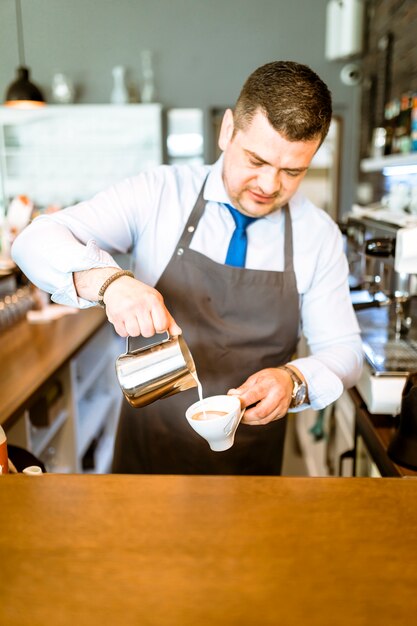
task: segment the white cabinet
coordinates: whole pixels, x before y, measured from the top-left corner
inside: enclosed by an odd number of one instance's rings
[[[15,110],[0,106],[0,213],[6,210],[11,198],[21,194],[27,195],[39,208],[55,205],[65,206],[90,197],[112,184],[145,168],[159,165],[163,159],[162,120],[162,106],[158,104],[132,104],[128,105],[51,105],[35,110]]]
[[[53,469],[61,473],[78,472],[80,467],[75,452],[75,436],[71,397],[71,385],[68,367],[63,367],[55,373],[34,397],[31,405],[13,425],[7,429],[8,442],[27,450],[43,461],[49,471]],[[50,404],[48,400],[53,389],[58,386],[61,394]]]
[[[105,324],[70,363],[70,367],[75,435],[75,445],[77,460],[83,470],[104,473],[109,471],[112,458],[114,438],[122,395],[115,373],[115,361],[117,357],[124,349],[124,342],[120,337],[116,336],[110,324]]]
[[[111,324],[105,323],[68,363],[55,373],[39,391],[30,407],[7,431],[8,442],[22,447],[31,452],[44,463],[48,471],[59,473],[75,473],[86,471],[105,473],[110,471],[115,433],[122,395],[115,373],[115,360],[124,349],[124,341],[116,335]]]

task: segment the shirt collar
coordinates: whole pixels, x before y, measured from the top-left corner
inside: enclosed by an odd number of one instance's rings
[[[232,204],[225,188],[222,175],[224,158],[223,153],[216,162],[212,165],[206,181],[204,192],[204,198],[206,201],[215,202],[221,204]],[[265,219],[272,222],[278,222],[281,218],[281,210],[278,210],[264,218]]]
[[[207,179],[204,191],[204,200],[220,203],[232,203],[226,191],[222,176],[224,158],[222,154],[216,162],[212,166]]]

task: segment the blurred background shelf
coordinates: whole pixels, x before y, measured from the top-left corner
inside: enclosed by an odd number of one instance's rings
[[[18,195],[26,195],[40,208],[51,205],[65,206],[88,198],[121,179],[136,174],[143,169],[161,164],[163,160],[162,106],[158,104],[104,105],[53,105],[32,111],[0,109],[0,215],[5,212],[12,198]]]

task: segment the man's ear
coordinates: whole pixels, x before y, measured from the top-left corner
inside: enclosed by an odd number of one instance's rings
[[[234,129],[234,124],[233,113],[231,109],[227,109],[224,114],[220,130],[218,142],[219,147],[223,152],[229,143],[233,135]]]

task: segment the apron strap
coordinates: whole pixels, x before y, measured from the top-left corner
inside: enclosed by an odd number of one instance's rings
[[[285,223],[284,259],[284,270],[287,271],[293,270],[293,248],[292,225],[290,211],[288,203],[283,207]]]
[[[205,186],[207,178],[207,176],[201,188],[197,199],[182,233],[177,245],[177,253],[181,254],[180,250],[182,250],[189,247],[196,228],[205,208],[204,191]]]

